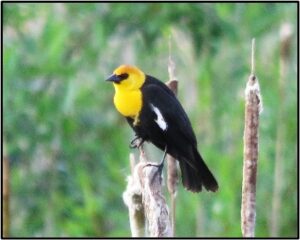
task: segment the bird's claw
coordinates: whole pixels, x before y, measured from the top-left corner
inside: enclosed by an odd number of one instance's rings
[[[144,142],[145,140],[139,137],[135,137],[130,143],[129,147],[133,149],[135,148],[139,148]]]
[[[152,177],[151,181],[151,185],[152,184],[154,180],[158,173],[160,175],[162,174],[163,166],[164,168],[164,163],[167,152],[167,147],[165,147],[165,151],[164,152],[163,157],[160,163],[156,164],[151,163],[147,163],[144,167],[150,166],[157,167],[157,170]]]

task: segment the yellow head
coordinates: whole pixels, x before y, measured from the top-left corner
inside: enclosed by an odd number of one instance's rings
[[[145,75],[141,70],[134,66],[126,65],[122,65],[115,69],[113,73],[107,80],[113,82],[116,91],[120,90],[121,91],[128,91],[137,90],[141,88],[141,87],[145,81]]]

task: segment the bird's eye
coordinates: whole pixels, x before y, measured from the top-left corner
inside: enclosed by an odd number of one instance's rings
[[[128,78],[129,75],[126,73],[125,73],[118,75],[118,76],[120,80],[124,80]]]

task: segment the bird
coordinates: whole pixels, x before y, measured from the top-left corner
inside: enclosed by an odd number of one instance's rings
[[[175,95],[163,82],[152,76],[145,73],[136,66],[123,64],[116,68],[106,81],[112,82],[115,90],[113,101],[116,109],[127,121],[135,133],[136,137],[131,143],[135,147],[139,146],[145,141],[153,144],[164,152],[163,163],[166,153],[178,160],[181,171],[182,184],[186,190],[193,192],[201,192],[203,187],[208,191],[216,192],[218,189],[218,185],[217,181],[207,166],[202,157],[197,149],[197,141],[189,119],[184,109]],[[136,140],[140,140],[137,146]]]

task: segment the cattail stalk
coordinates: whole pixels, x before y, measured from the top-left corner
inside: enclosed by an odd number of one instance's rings
[[[172,155],[167,155],[167,175],[168,173],[167,184],[168,189],[171,199],[171,215],[172,231],[173,229],[172,235],[174,238],[175,234],[176,210],[176,200],[178,181],[178,172],[176,159],[171,156]],[[174,61],[172,60],[171,53],[171,36],[169,39],[169,56],[168,65],[169,81],[165,84],[175,93],[173,94],[177,95],[178,82],[176,77],[175,74],[175,69],[176,67]]]
[[[130,155],[131,169],[132,169],[131,176],[128,177],[128,182],[127,187],[123,195],[123,199],[129,210],[129,217],[132,237],[142,237],[146,236],[155,237],[172,237],[172,227],[169,215],[169,210],[162,192],[162,177],[158,169],[157,163],[149,162],[144,151],[143,146],[139,147],[140,153],[140,161],[136,166],[133,155]],[[147,229],[145,234],[145,223],[147,223]]]
[[[136,180],[134,178],[134,173],[136,164],[135,162],[135,158],[133,153],[131,153],[129,159],[130,159],[131,173],[127,180],[128,182],[127,187],[124,193],[123,194],[123,200],[126,205],[128,208],[129,212],[129,216],[130,226],[132,237],[144,237],[145,235],[145,220],[144,209],[142,199],[142,194],[140,186]]]
[[[147,223],[149,235],[151,237],[172,237],[172,228],[169,215],[169,210],[164,196],[162,192],[162,176],[158,172],[157,163],[146,162],[140,162],[136,167],[136,179],[139,183],[141,187],[142,194],[142,198],[144,206],[145,215]]]
[[[253,38],[252,42],[251,73],[248,80],[245,92],[246,103],[245,104],[245,116],[244,139],[244,155],[243,172],[242,195],[241,220],[241,225],[242,233],[243,237],[255,237],[255,231],[256,211],[255,207],[256,203],[256,179],[257,173],[258,151],[258,139],[259,119],[259,115],[262,110],[262,100],[260,94],[260,90],[258,80],[255,75],[254,62],[254,55],[255,41]]]

